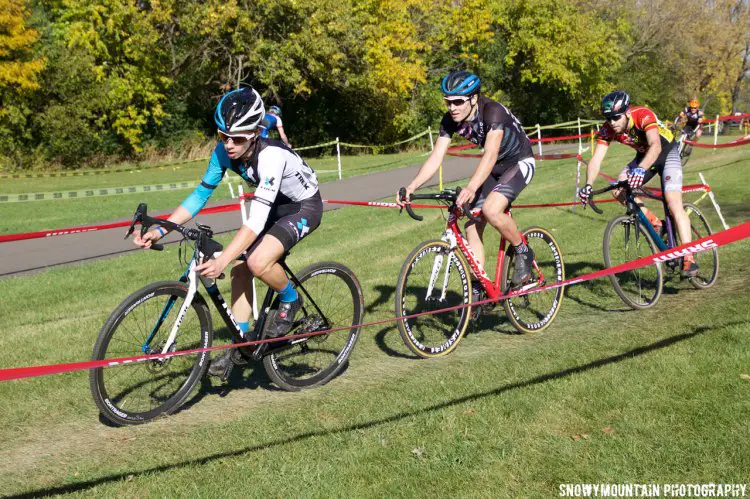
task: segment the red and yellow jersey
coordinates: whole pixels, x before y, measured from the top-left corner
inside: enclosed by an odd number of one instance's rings
[[[626,133],[616,133],[607,121],[601,128],[597,135],[597,143],[607,145],[613,141],[616,141],[631,147],[640,153],[645,153],[648,149],[648,143],[646,135],[646,131],[652,128],[656,127],[660,135],[663,149],[668,145],[672,143],[674,139],[672,132],[661,122],[658,119],[652,110],[643,106],[635,106],[630,108],[630,117]]]

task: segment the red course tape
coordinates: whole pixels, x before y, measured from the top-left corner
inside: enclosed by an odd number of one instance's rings
[[[496,300],[572,285],[670,260],[694,253],[706,251],[745,239],[750,236],[750,221],[737,226],[702,238],[674,248],[613,267],[569,279],[562,282],[540,288],[515,291],[501,296]],[[147,361],[238,347],[257,345],[263,343],[308,337],[338,331],[352,329],[352,325],[329,330],[237,344],[232,344],[172,352],[165,354],[149,355],[93,361],[4,369],[0,370],[0,381],[5,381],[98,368],[120,366]],[[364,327],[402,320],[409,318],[443,312],[471,306],[476,306],[494,301],[490,299],[466,305],[464,304],[434,311],[361,324],[359,327]]]

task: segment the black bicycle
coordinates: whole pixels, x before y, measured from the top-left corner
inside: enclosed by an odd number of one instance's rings
[[[196,287],[200,281],[236,343],[266,339],[265,326],[270,323],[278,305],[278,296],[269,287],[253,330],[243,335],[231,313],[214,280],[203,277],[194,268],[223,249],[221,244],[213,240],[210,227],[198,224],[195,229],[147,216],[147,205],[141,204],[136,211],[126,237],[132,234],[136,224],[140,224],[142,235],[154,224],[181,233],[186,240],[194,243],[192,258],[184,263],[189,266],[179,281],[154,282],[133,293],[119,305],[104,324],[93,349],[92,360],[156,354],[211,347],[213,339],[213,327],[208,304]],[[233,349],[233,362],[222,377],[226,381],[233,365],[261,360],[270,379],[282,390],[295,391],[325,384],[344,369],[360,332],[364,307],[361,286],[351,270],[338,262],[321,262],[310,265],[298,273],[293,273],[282,258],[280,263],[305,300],[287,339]],[[174,412],[185,402],[204,375],[210,359],[209,351],[191,355],[175,356],[160,360],[149,360],[118,368],[97,368],[90,371],[90,386],[95,404],[106,419],[118,425],[140,424]],[[162,250],[163,245],[153,244],[151,249]]]
[[[680,135],[676,137],[677,144],[682,166],[685,167],[689,160],[693,150],[693,146],[686,141],[693,141],[696,135],[696,129],[684,126],[680,131],[677,127],[673,128],[673,133]]]
[[[626,197],[626,214],[617,216],[609,222],[605,230],[603,245],[604,260],[607,267],[612,267],[681,245],[674,227],[673,217],[663,196],[657,195],[646,189],[633,192],[626,179],[592,192],[588,203],[596,213],[604,213],[594,204],[594,196],[616,189],[623,189]],[[609,276],[616,292],[627,305],[634,309],[645,309],[654,306],[663,292],[664,269],[660,262],[653,265]],[[711,251],[693,253],[700,270],[698,276],[687,278],[696,289],[703,289],[712,286],[718,277],[719,261],[717,249],[713,247]],[[663,205],[665,215],[660,234],[647,218],[636,201],[636,196],[642,196],[661,201]],[[696,206],[690,203],[683,203],[684,208],[691,222],[691,239],[696,240],[711,234],[712,230],[705,217]],[[663,262],[670,274],[678,274],[683,265],[682,254],[681,257]]]

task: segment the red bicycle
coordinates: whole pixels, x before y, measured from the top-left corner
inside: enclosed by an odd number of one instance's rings
[[[483,221],[481,217],[476,217],[467,206],[462,208],[455,204],[461,188],[428,194],[412,194],[410,200],[438,200],[449,204],[447,224],[441,239],[424,241],[411,251],[401,269],[396,290],[396,314],[400,317],[447,309],[451,310],[396,321],[399,331],[406,345],[417,355],[424,358],[432,358],[448,354],[457,346],[471,320],[476,320],[482,312],[490,312],[500,299],[512,325],[521,333],[545,330],[551,323],[559,311],[563,297],[563,287],[538,291],[532,290],[563,281],[565,277],[563,258],[559,245],[549,231],[540,227],[527,227],[522,232],[523,241],[533,249],[535,256],[531,277],[519,286],[512,287],[513,252],[506,253],[506,240],[501,237],[498,253],[496,275],[493,282],[476,259],[469,244],[458,225],[458,221],[463,215],[478,223]],[[494,301],[472,308],[473,299],[470,272],[478,279],[484,291],[479,301],[489,298]],[[420,221],[424,218],[416,214],[410,205],[406,204],[406,210],[411,218]],[[406,191],[402,188],[399,195],[403,200]]]

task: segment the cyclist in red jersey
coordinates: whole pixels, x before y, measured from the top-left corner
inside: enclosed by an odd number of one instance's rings
[[[591,195],[593,182],[599,173],[602,162],[612,141],[616,141],[629,146],[637,151],[635,158],[619,173],[618,181],[628,180],[631,188],[637,188],[646,183],[658,173],[661,179],[661,187],[666,201],[673,216],[681,242],[686,243],[691,242],[691,231],[689,218],[684,210],[682,200],[682,167],[678,151],[671,131],[660,122],[652,110],[644,106],[631,106],[628,94],[623,91],[613,91],[603,98],[600,110],[606,121],[597,134],[597,144],[587,169],[587,178],[585,186],[578,191],[581,202],[585,204]],[[693,257],[690,255],[685,257],[681,274],[685,277],[695,277],[698,272],[698,267]],[[661,221],[637,199],[637,201],[652,224],[657,227],[661,225]],[[623,192],[619,189],[612,192],[621,203],[625,201]]]

